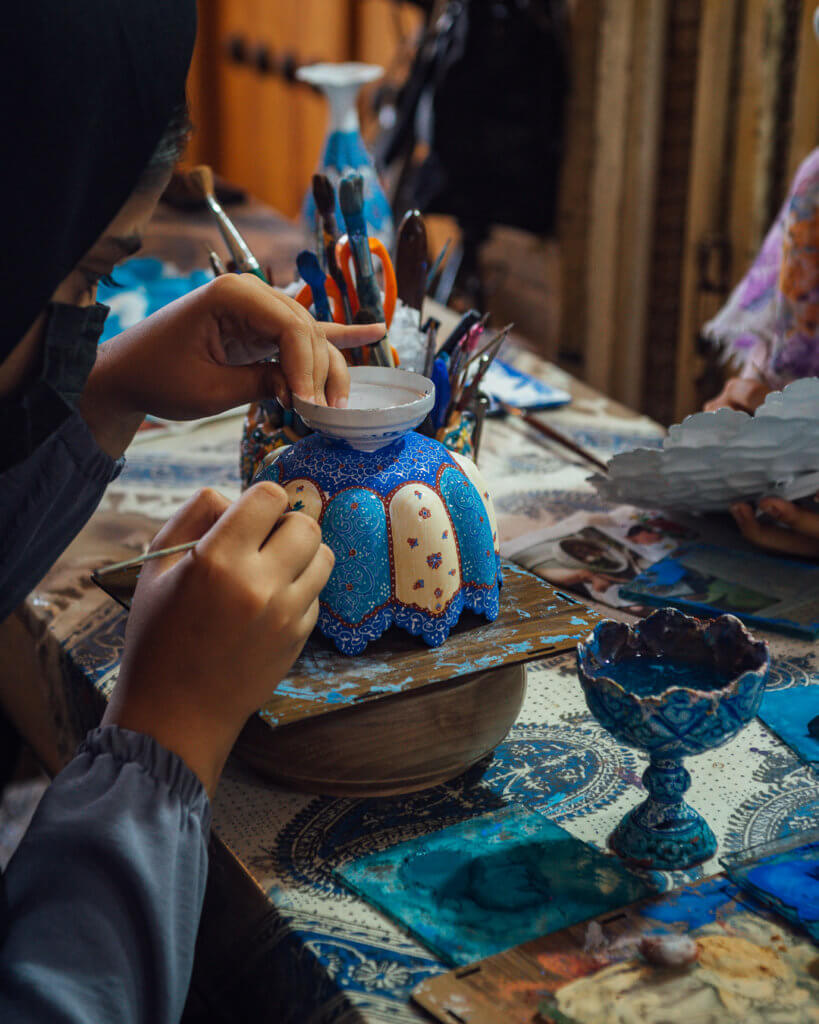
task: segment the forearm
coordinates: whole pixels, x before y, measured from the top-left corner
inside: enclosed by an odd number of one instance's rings
[[[143,735],[103,728],[90,734],[84,748],[52,784],[7,871],[8,929],[0,954],[0,1018],[5,1022],[77,1022],[117,1020],[123,1024],[170,1024],[180,1018],[186,996],[207,872],[208,801],[199,782],[180,760]]]
[[[118,380],[114,341],[105,343],[100,347],[96,361],[79,401],[79,410],[92,432],[100,448],[113,458],[118,458],[124,453],[144,419],[145,412],[137,407]]]

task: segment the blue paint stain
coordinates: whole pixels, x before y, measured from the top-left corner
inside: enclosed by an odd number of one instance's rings
[[[641,911],[642,916],[669,924],[674,923],[683,923],[694,929],[717,919],[719,912],[729,904],[735,902],[737,895],[736,887],[725,879],[713,879],[696,887],[686,887],[668,896],[661,902],[644,907]]]

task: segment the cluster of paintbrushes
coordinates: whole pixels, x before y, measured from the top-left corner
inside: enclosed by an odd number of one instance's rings
[[[303,284],[294,297],[320,321],[343,323],[385,323],[389,332],[397,307],[401,312],[403,327],[423,336],[424,372],[436,385],[436,404],[423,430],[444,440],[461,430],[467,447],[466,432],[478,436],[488,404],[479,387],[509,332],[511,324],[486,342],[483,337],[488,317],[470,309],[438,350],[439,321],[430,317],[422,324],[423,302],[445,259],[449,243],[445,244],[435,260],[430,263],[426,225],[417,209],[406,213],[399,226],[393,259],[379,240],[368,235],[364,213],[364,181],[358,173],[342,177],[337,194],[327,175],[315,174],[311,185],[316,208],[316,250],[305,249],[297,256],[297,270]],[[210,167],[202,166],[191,171],[190,180],[212,211],[231,257],[227,267],[212,249],[208,250],[211,265],[216,275],[232,271],[252,273],[268,283],[273,283],[215,196],[213,175]],[[388,336],[368,347],[348,350],[348,359],[355,364],[398,365],[399,357]],[[374,260],[380,264],[380,284]],[[339,214],[346,232],[339,231]]]

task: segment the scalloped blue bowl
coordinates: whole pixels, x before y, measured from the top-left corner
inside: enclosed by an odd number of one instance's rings
[[[491,497],[480,474],[470,459],[451,452],[437,441],[411,431],[374,451],[359,451],[343,441],[314,434],[270,457],[255,479],[275,481],[285,488],[292,508],[310,515],[320,523],[323,539],[335,552],[336,563],[329,581],[320,596],[319,629],[343,654],[358,654],[394,624],[434,647],[443,643],[465,608],[493,620],[498,616],[501,575],[497,527]]]
[[[672,609],[661,609],[632,627],[606,619],[577,650],[577,669],[589,709],[599,723],[617,739],[649,754],[650,764],[642,777],[650,797],[626,815],[609,839],[610,846],[623,857],[647,867],[670,870],[686,868],[706,860],[716,852],[716,839],[704,818],[682,798],[690,784],[690,775],[682,764],[682,758],[716,748],[731,739],[757,714],[769,668],[768,644],[753,637],[736,617],[728,615],[704,622]]]

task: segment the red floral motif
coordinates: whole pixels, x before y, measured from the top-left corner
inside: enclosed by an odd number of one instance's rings
[[[442,534],[442,539],[444,540],[448,539],[449,534],[449,530],[444,530]]]
[[[436,605],[436,610],[440,610],[442,606],[440,605],[442,604],[438,603]]]
[[[423,496],[422,492],[418,490],[415,490],[414,493],[416,497],[420,500]]]
[[[479,516],[479,521],[482,523],[484,521],[484,517],[483,516]]]
[[[351,510],[355,510],[359,508],[359,503],[357,502],[352,502],[350,506]]]
[[[431,568],[436,569],[440,567],[442,560],[442,556],[440,552],[435,552],[427,556],[426,562]]]
[[[442,596],[443,592],[442,588],[438,587],[437,589],[436,587],[434,593],[436,598],[440,598]]]
[[[413,590],[424,589],[424,579],[417,579],[413,585]]]
[[[419,515],[422,519],[426,519],[430,518],[431,514],[430,509],[424,507],[419,510]]]
[[[408,544],[411,549],[417,547],[418,543],[418,538],[414,537],[410,537],[406,539]]]
[[[298,492],[302,492],[304,489],[304,485],[297,485],[296,490]]]
[[[454,568],[449,570],[448,575],[453,576],[457,575],[456,574],[456,569]]]
[[[355,549],[349,549],[349,557],[355,557],[357,553]]]
[[[353,589],[353,584],[349,583],[347,583],[346,586],[346,590],[348,591],[352,591]]]

